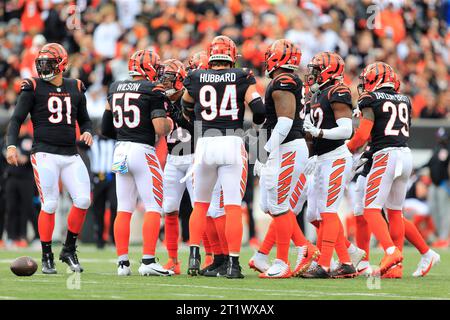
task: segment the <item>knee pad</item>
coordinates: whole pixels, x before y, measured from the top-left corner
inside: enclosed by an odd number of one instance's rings
[[[45,212],[50,214],[54,214],[57,208],[58,201],[56,200],[45,200],[41,207],[41,210]]]
[[[90,205],[91,201],[90,198],[84,197],[80,197],[73,199],[73,205],[76,207],[80,209],[88,209]]]

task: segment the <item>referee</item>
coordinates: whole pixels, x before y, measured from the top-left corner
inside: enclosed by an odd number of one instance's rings
[[[105,240],[103,236],[105,224],[105,212],[108,203],[111,215],[110,220],[109,237],[114,244],[114,240],[113,227],[117,209],[117,202],[115,186],[115,177],[111,170],[113,159],[113,155],[115,140],[109,139],[99,135],[95,135],[93,138],[93,143],[88,153],[90,159],[93,185],[93,201],[91,207],[94,214],[95,222],[94,228],[95,228],[96,243],[98,248],[104,248],[105,244]]]

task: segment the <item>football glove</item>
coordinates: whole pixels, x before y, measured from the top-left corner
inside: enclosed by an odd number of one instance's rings
[[[309,158],[308,159],[306,163],[303,171],[304,175],[310,175],[314,173],[315,171],[317,159],[317,155],[315,155]]]
[[[321,129],[315,127],[311,122],[312,121],[308,121],[305,119],[303,126],[303,128],[305,132],[309,132],[313,137],[318,137],[321,131]]]

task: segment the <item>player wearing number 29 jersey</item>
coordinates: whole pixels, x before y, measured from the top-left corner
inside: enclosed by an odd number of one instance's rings
[[[370,228],[383,247],[386,253],[381,262],[380,269],[381,275],[391,273],[403,259],[401,254],[404,238],[404,225],[402,213],[402,209],[407,190],[407,185],[412,169],[412,158],[410,150],[407,146],[409,135],[411,105],[408,97],[396,92],[397,76],[392,67],[382,62],[375,62],[364,69],[360,76],[360,88],[362,92],[359,99],[358,105],[362,113],[359,127],[354,136],[347,145],[352,153],[372,137],[371,147],[373,151],[373,163],[366,180],[364,207],[364,216]],[[389,222],[389,228],[381,214],[382,207],[386,208]]]
[[[206,216],[209,208],[214,187],[218,181],[223,191],[223,196],[226,219],[226,235],[230,257],[227,273],[227,278],[242,278],[238,259],[241,247],[242,233],[241,201],[246,188],[247,162],[247,156],[242,138],[233,130],[242,129],[244,112],[244,108],[247,103],[252,110],[254,122],[260,125],[264,120],[264,106],[260,97],[256,90],[255,80],[251,72],[233,68],[237,58],[237,51],[236,46],[232,40],[225,36],[217,36],[210,44],[207,51],[209,70],[194,70],[189,74],[184,82],[186,91],[183,95],[182,101],[183,109],[188,113],[194,112],[196,124],[202,124],[202,137],[198,139],[195,152],[194,170],[194,196],[195,200],[193,212],[190,219],[190,253],[188,273],[192,275],[198,275],[200,270],[200,263],[199,246],[206,227]]]
[[[93,128],[86,109],[85,87],[80,80],[63,78],[61,73],[66,69],[68,56],[65,50],[61,45],[54,43],[49,43],[40,50],[35,64],[40,78],[25,79],[22,83],[21,92],[9,126],[7,136],[8,144],[7,157],[10,164],[17,165],[16,145],[20,126],[30,113],[34,131],[34,138],[31,161],[33,167],[36,185],[39,192],[41,203],[41,209],[38,222],[39,234],[42,245],[43,254],[42,261],[42,271],[46,274],[56,273],[51,245],[54,223],[54,214],[56,210],[60,191],[59,184],[60,179],[72,198],[73,204],[68,217],[68,231],[67,238],[59,259],[68,264],[72,271],[80,272],[83,270],[79,264],[75,249],[76,239],[81,230],[86,212],[90,204],[90,185],[89,176],[85,165],[77,151],[76,144],[76,123],[78,122],[81,133],[80,139],[88,145],[92,143],[91,129]]]

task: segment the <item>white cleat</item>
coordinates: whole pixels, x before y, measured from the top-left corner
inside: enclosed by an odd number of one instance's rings
[[[362,275],[368,277],[372,276],[373,270],[369,262],[370,261],[362,261],[358,264],[357,269],[358,275]]]
[[[290,278],[292,275],[289,264],[285,263],[284,261],[279,259],[275,259],[273,263],[267,271],[259,275],[259,278]]]
[[[125,265],[125,261],[119,261],[118,265],[118,269],[117,272],[118,276],[130,276],[131,274],[131,268],[129,263],[128,261],[128,265],[129,266]]]
[[[163,268],[159,263],[155,262],[147,265],[143,263],[142,262],[138,270],[139,274],[143,276],[171,276],[175,274],[174,271]]]
[[[352,263],[355,268],[357,268],[359,264],[366,256],[366,252],[352,244],[350,248],[348,248],[348,252]]]
[[[424,277],[430,270],[434,265],[440,262],[440,255],[436,252],[431,249],[421,257],[420,261],[416,270],[412,275],[412,276],[417,277]]]
[[[256,252],[249,261],[248,266],[252,269],[253,269],[258,272],[263,273],[265,272],[271,267],[269,261],[269,256],[261,253],[260,252]]]

